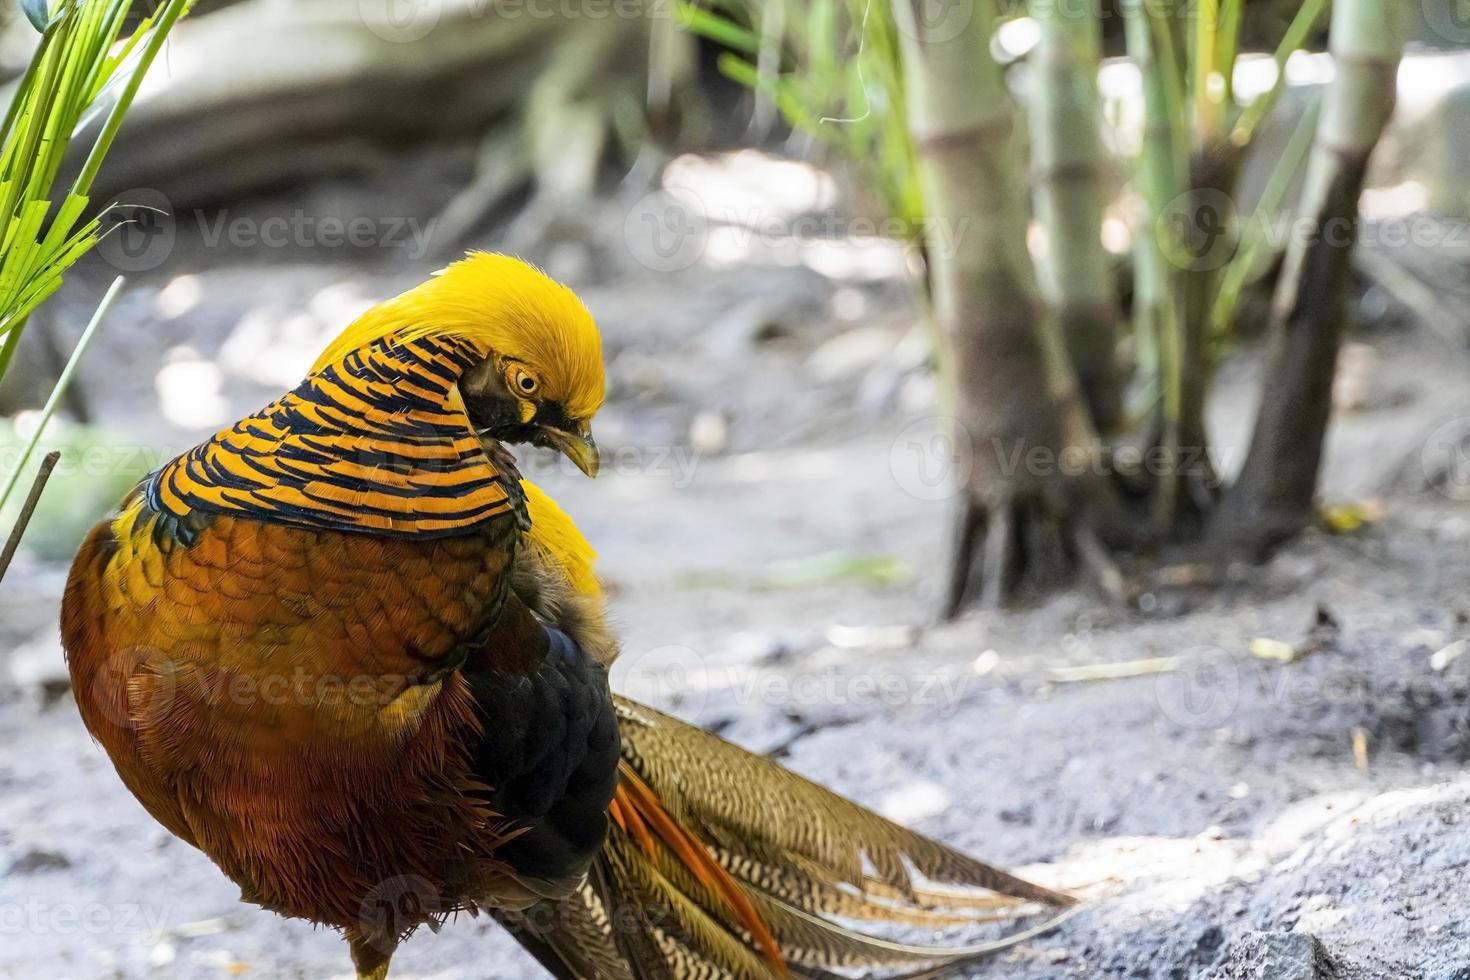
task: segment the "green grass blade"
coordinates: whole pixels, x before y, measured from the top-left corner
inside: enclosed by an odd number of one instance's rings
[[[119,293],[124,282],[123,277],[119,276],[114,281],[100,302],[60,375],[41,413],[41,417],[35,431],[27,441],[13,470],[0,493],[0,509],[4,508],[30,458],[41,439],[49,422],[72,380],[78,365]]]
[[[1267,244],[1267,232],[1285,197],[1286,193],[1306,158],[1316,131],[1321,108],[1321,100],[1314,100],[1299,122],[1272,171],[1251,219],[1245,226],[1241,244],[1225,270],[1213,305],[1211,319],[1212,331],[1218,336],[1224,335],[1236,313],[1244,287],[1255,267],[1262,250]]]
[[[691,3],[680,2],[674,7],[679,25],[734,51],[750,55],[758,54],[761,44],[759,36],[754,32],[725,17]]]
[[[1329,0],[1303,0],[1274,56],[1277,71],[1276,78],[1271,88],[1259,95],[1246,107],[1231,134],[1231,141],[1238,147],[1249,147],[1257,128],[1275,105],[1286,84],[1286,64],[1291,55],[1303,47],[1314,28],[1318,25],[1329,6]]]

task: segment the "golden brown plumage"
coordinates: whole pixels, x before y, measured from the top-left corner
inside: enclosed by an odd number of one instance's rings
[[[135,492],[116,519],[93,530],[73,566],[62,622],[83,719],[109,752],[130,789],[161,823],[211,856],[253,902],[346,929],[357,927],[364,903],[385,879],[406,875],[421,876],[438,895],[520,892],[493,856],[512,828],[486,805],[470,751],[485,729],[462,670],[448,669],[503,585],[511,551],[491,533],[423,542],[322,533],[225,517],[215,519],[188,545],[156,545],[161,520]],[[523,608],[512,600],[483,646],[464,652],[468,668],[495,654],[501,637],[512,650]]]
[[[760,758],[608,692],[604,667],[617,655],[586,541],[556,504],[517,475],[506,444],[528,442],[557,447],[590,473],[597,468],[588,423],[603,399],[600,347],[592,320],[570,292],[514,260],[479,254],[367,314],[332,345],[300,387],[153,474],[90,534],[71,569],[61,625],[81,714],[131,790],[163,826],[208,854],[253,903],[341,929],[363,977],[381,977],[400,938],[459,910],[490,910],[559,978],[819,977],[844,968],[930,969],[979,950],[926,950],[862,936],[835,921],[868,919],[934,927],[1067,901],[904,830]]]

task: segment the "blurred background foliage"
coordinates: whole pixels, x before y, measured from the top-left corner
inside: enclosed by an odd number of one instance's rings
[[[193,8],[136,101],[131,96],[184,4],[165,5],[151,21],[123,2],[54,4],[46,36],[86,35],[57,87],[27,81],[60,63],[17,9],[0,32],[0,62],[20,106],[44,93],[53,131],[79,140],[46,140],[33,169],[17,173],[14,217],[36,231],[35,253],[5,258],[17,325],[97,236],[112,229],[114,253],[80,270],[79,299],[116,270],[176,279],[155,303],[167,320],[197,319],[216,297],[189,276],[299,255],[311,262],[361,261],[413,275],[475,243],[526,254],[575,280],[606,281],[628,265],[627,247],[592,226],[631,219],[650,190],[712,177],[691,160],[748,149],[817,163],[795,209],[872,215],[893,244],[917,314],[901,357],[936,372],[940,403],[979,445],[995,435],[1108,459],[1121,448],[1165,454],[1161,475],[1076,487],[973,471],[963,492],[973,512],[954,528],[949,606],[1009,595],[1080,565],[1099,581],[1118,583],[1113,557],[1189,542],[1260,553],[1312,519],[1313,471],[1289,508],[1222,507],[1221,481],[1205,429],[1210,377],[1224,356],[1269,334],[1288,243],[1272,224],[1299,205],[1322,112],[1331,5],[1248,0],[950,4],[941,11],[857,0],[498,4],[479,0],[425,2],[214,0]],[[921,130],[949,104],[977,104],[998,129],[960,154],[990,183],[987,200],[936,208],[936,172],[954,166],[926,152]],[[43,326],[31,340],[1,324],[0,368],[21,351],[25,367],[0,388],[0,410],[38,409],[78,334],[78,312],[55,310],[74,327]],[[409,248],[324,247],[320,237],[282,249],[256,247],[265,221],[299,212],[311,219],[357,215],[404,226]],[[176,381],[195,414],[176,434],[221,422],[220,342],[172,339],[154,387]],[[1000,315],[1027,320],[1021,402],[999,404],[972,368],[1003,342],[984,331]],[[1401,33],[1425,51],[1465,43],[1455,3],[1429,2],[1404,11]],[[923,85],[930,51],[945,43],[972,48],[985,93]],[[698,261],[717,264],[721,235],[740,224],[696,194],[711,242]],[[75,424],[94,421],[86,383],[55,403]],[[7,174],[26,149],[31,110],[12,113]],[[309,345],[303,320],[269,328],[243,318],[292,350]],[[1056,567],[1028,568],[1026,537],[1059,542]],[[1086,412],[1038,408],[1039,392],[1075,389]],[[329,296],[309,312],[318,324],[355,307],[357,300]],[[957,247],[989,242],[964,271],[943,269]],[[753,210],[785,219],[780,180]],[[1452,154],[1408,147],[1421,170]],[[251,373],[284,383],[292,372],[256,364]],[[27,438],[45,427],[26,414],[14,429]],[[1427,195],[1453,194],[1442,180],[1419,184]],[[936,241],[963,219],[975,232]],[[957,324],[954,294],[974,300]],[[9,471],[23,486],[32,460]]]
[[[1316,464],[1293,468],[1270,456],[1316,455],[1323,435],[1262,434],[1251,483],[1238,486],[1226,521],[1215,520],[1220,482],[1209,448],[1205,417],[1209,378],[1252,277],[1263,290],[1281,254],[1265,257],[1261,233],[1301,170],[1318,116],[1315,104],[1303,113],[1295,138],[1275,161],[1255,219],[1238,212],[1239,177],[1256,136],[1286,88],[1288,62],[1321,38],[1329,5],[1322,0],[1287,7],[1225,0],[1186,5],[1140,0],[1110,8],[1049,0],[1013,7],[989,2],[945,7],[816,1],[795,17],[786,3],[679,8],[684,23],[724,47],[720,69],[779,110],[787,122],[835,151],[919,243],[938,244],[937,221],[972,220],[991,232],[969,258],[930,249],[918,283],[924,302],[940,293],[938,357],[955,362],[947,372],[958,417],[955,438],[973,440],[977,458],[998,439],[1105,456],[1100,439],[1136,429],[1145,450],[1161,452],[1161,469],[1147,484],[1019,477],[984,468],[972,474],[955,539],[946,607],[953,614],[975,599],[998,602],[1032,579],[1048,582],[1077,557],[1113,592],[1121,581],[1101,537],[1137,544],[1202,536],[1258,556],[1311,520]],[[1410,27],[1408,10],[1390,13],[1339,0],[1340,89],[1351,89],[1322,139],[1367,159],[1393,108],[1397,56]],[[1124,52],[1138,72],[1142,117],[1120,160],[1105,157],[1097,79],[1107,22],[1122,22]],[[1104,205],[1114,171],[1124,173],[1122,205],[1133,217],[1131,337],[1125,346],[1103,236]],[[1244,93],[1235,86],[1243,52],[1277,22],[1281,34],[1268,42],[1269,80]],[[1011,99],[997,70],[1023,59],[1030,130],[1004,106]],[[1350,244],[1311,272],[1317,295],[1350,260]],[[1042,392],[1076,392],[1087,402],[1085,414],[1043,404]],[[1389,65],[1375,86],[1351,75],[1359,57]],[[1331,341],[1311,350],[1330,378],[1339,348]],[[1035,535],[1061,543],[1044,558],[1025,545]],[[1036,227],[1035,268],[1009,258],[1024,255]],[[1331,385],[1313,385],[1313,400],[1325,407]],[[1120,493],[1146,499],[1131,517]],[[1022,153],[1012,155],[1010,136],[1023,129]],[[1345,192],[1356,202],[1363,167]],[[1286,468],[1297,488],[1282,494]],[[1384,39],[1359,50],[1360,35]]]

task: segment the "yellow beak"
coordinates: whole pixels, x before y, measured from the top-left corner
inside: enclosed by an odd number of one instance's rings
[[[585,429],[576,433],[544,425],[541,430],[548,440],[554,446],[577,466],[587,476],[595,478],[599,470],[600,458],[597,446],[589,430]]]

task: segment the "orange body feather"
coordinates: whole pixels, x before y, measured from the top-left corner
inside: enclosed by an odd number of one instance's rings
[[[495,847],[513,831],[485,805],[468,751],[484,730],[460,671],[444,671],[502,579],[511,554],[501,535],[412,541],[316,532],[231,518],[217,518],[187,547],[158,548],[155,538],[159,516],[147,516],[136,494],[116,519],[93,530],[72,569],[63,625],[83,719],[109,751],[124,781],[161,824],[208,853],[253,901],[280,912],[355,930],[383,882],[411,875],[437,896],[492,894],[506,887],[506,870],[493,859]],[[470,655],[494,657],[493,640]],[[506,656],[520,655],[509,633]]]

